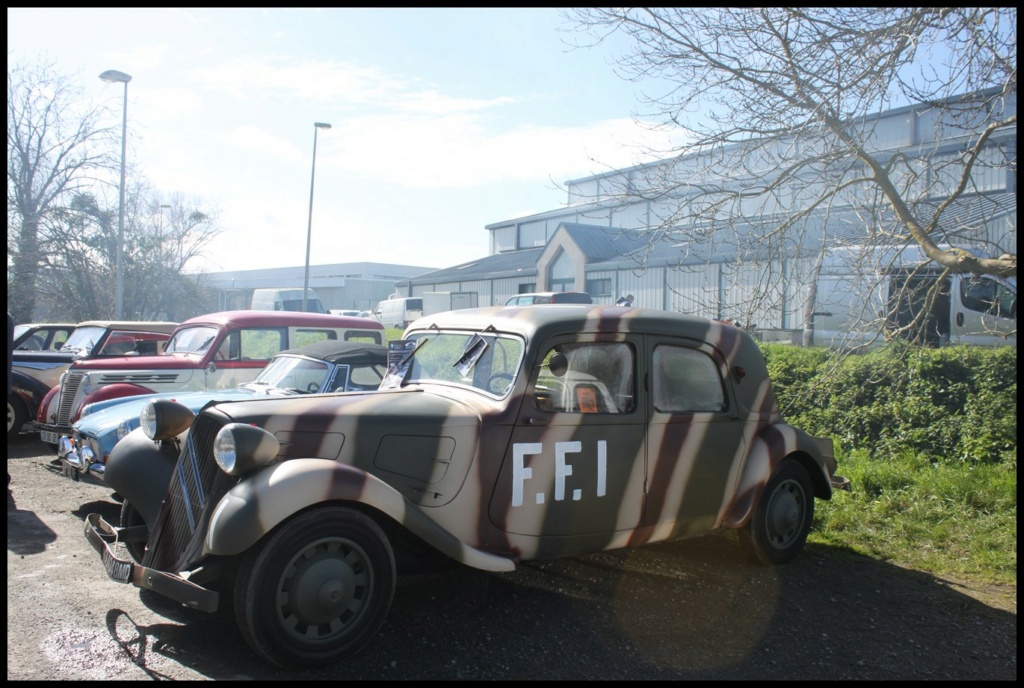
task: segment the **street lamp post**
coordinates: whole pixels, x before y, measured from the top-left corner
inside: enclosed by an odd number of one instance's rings
[[[319,129],[330,129],[332,124],[321,122],[314,122],[314,140],[312,164],[308,223],[307,232],[307,240],[305,261],[304,284],[302,306],[303,313],[307,311],[307,302],[309,279],[311,233],[315,169],[317,134]]]
[[[123,270],[124,213],[125,189],[126,126],[127,122],[127,88],[132,76],[116,70],[107,70],[100,75],[101,80],[110,83],[124,83],[124,94],[121,151],[119,199],[118,230],[116,253],[116,294],[115,317],[116,321],[122,319],[124,295]]]

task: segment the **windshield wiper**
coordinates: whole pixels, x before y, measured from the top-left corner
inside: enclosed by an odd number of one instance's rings
[[[398,367],[400,368],[406,364],[420,349],[430,341],[430,338],[422,338],[417,344],[414,349],[410,352],[399,362]]]

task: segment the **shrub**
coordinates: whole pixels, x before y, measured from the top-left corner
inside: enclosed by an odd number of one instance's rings
[[[934,461],[976,464],[1016,463],[1016,347],[984,348],[964,345],[934,348],[899,345],[858,355],[836,353],[820,348],[801,348],[778,344],[761,345],[786,421],[812,434],[832,437],[843,451],[861,450],[885,456],[906,452],[923,455]]]

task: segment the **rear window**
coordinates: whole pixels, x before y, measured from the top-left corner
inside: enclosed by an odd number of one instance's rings
[[[589,304],[593,302],[589,294],[577,292],[565,292],[552,295],[551,300],[552,303],[576,303]]]

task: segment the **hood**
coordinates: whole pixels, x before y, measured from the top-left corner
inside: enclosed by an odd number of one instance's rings
[[[378,425],[389,428],[389,433],[414,434],[413,428],[431,428],[469,426],[476,427],[480,420],[480,413],[468,404],[421,389],[409,389],[338,393],[295,397],[250,399],[222,405],[217,407],[230,422],[253,423],[271,432],[298,430],[312,433],[354,430]]]
[[[88,404],[83,410],[82,416],[74,426],[81,432],[93,435],[107,429],[116,428],[123,419],[137,419],[147,403],[155,399],[171,399],[186,406],[196,413],[210,402],[246,399],[254,396],[253,392],[243,389],[188,392],[169,392],[116,398]]]
[[[76,361],[73,370],[96,371],[157,370],[185,369],[192,370],[203,367],[200,359],[193,356],[168,354],[156,356],[127,356],[81,360]]]
[[[12,353],[12,359],[14,363],[73,363],[76,359],[75,354],[71,352],[15,350]]]
[[[225,422],[252,423],[275,435],[280,443],[279,460],[298,458],[320,458],[352,465],[384,480],[412,502],[426,506],[441,506],[456,497],[477,454],[481,437],[480,409],[457,399],[414,388],[410,389],[347,393],[224,403],[204,412]]]

